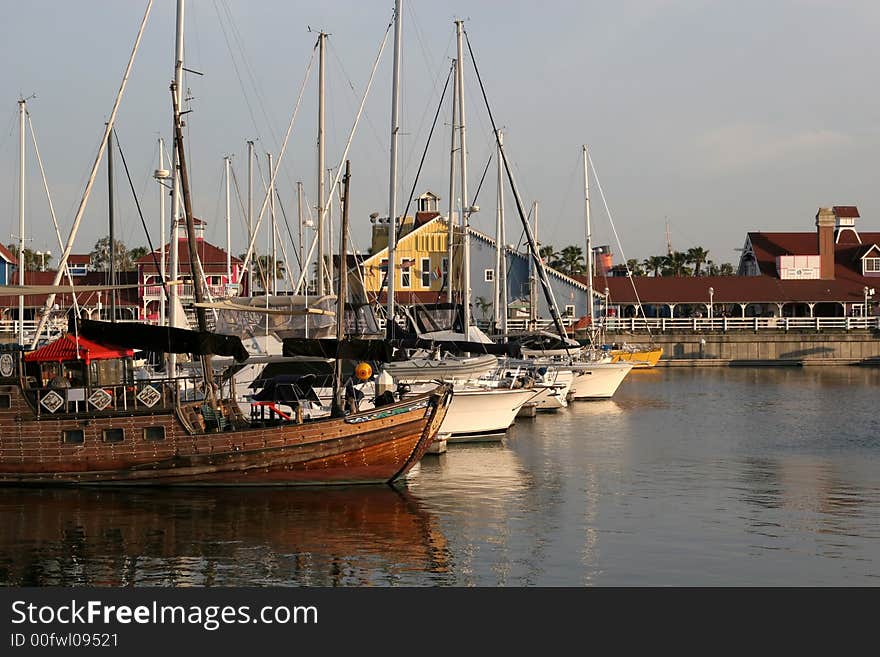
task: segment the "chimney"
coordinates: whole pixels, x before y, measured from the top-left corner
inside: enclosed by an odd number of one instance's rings
[[[835,277],[835,236],[836,217],[833,208],[819,208],[816,217],[819,257],[820,255],[820,279],[825,280],[833,280]]]

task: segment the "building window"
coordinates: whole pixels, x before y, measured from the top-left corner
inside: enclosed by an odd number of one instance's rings
[[[143,436],[145,440],[152,441],[161,441],[165,439],[165,426],[151,426],[143,428]]]
[[[493,282],[494,280],[494,270],[492,269],[485,269],[484,272],[484,278],[485,282]]]
[[[62,443],[67,444],[84,444],[84,431],[81,429],[73,429],[71,430],[62,430]]]
[[[564,315],[567,317],[574,317],[575,313],[575,306],[570,304],[566,305],[565,304]]]
[[[104,442],[108,442],[113,443],[118,442],[122,442],[124,438],[124,429],[120,428],[112,428],[108,429],[104,429],[102,433],[102,437]]]
[[[880,257],[873,257],[869,258],[865,258],[863,261],[864,273],[880,273]]]
[[[421,283],[423,288],[431,288],[431,279],[430,258],[421,258]]]
[[[411,279],[411,271],[410,267],[406,267],[401,269],[401,288],[409,288]]]

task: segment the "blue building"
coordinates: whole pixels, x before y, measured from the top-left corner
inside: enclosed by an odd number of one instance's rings
[[[10,285],[13,281],[14,272],[17,270],[18,262],[17,258],[4,246],[0,243],[0,285]]]

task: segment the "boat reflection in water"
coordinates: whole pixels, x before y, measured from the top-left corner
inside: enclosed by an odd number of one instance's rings
[[[6,489],[0,499],[0,584],[19,586],[234,586],[238,585],[279,586],[289,585],[344,586],[424,583],[426,576],[444,584],[449,562],[446,541],[434,518],[414,495],[403,489],[372,487],[304,489],[107,490],[79,489]]]

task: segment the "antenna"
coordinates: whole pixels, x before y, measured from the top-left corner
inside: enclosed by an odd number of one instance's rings
[[[672,255],[673,252],[670,235],[670,229],[669,224],[668,217],[665,217],[666,242],[667,246],[667,255]]]

